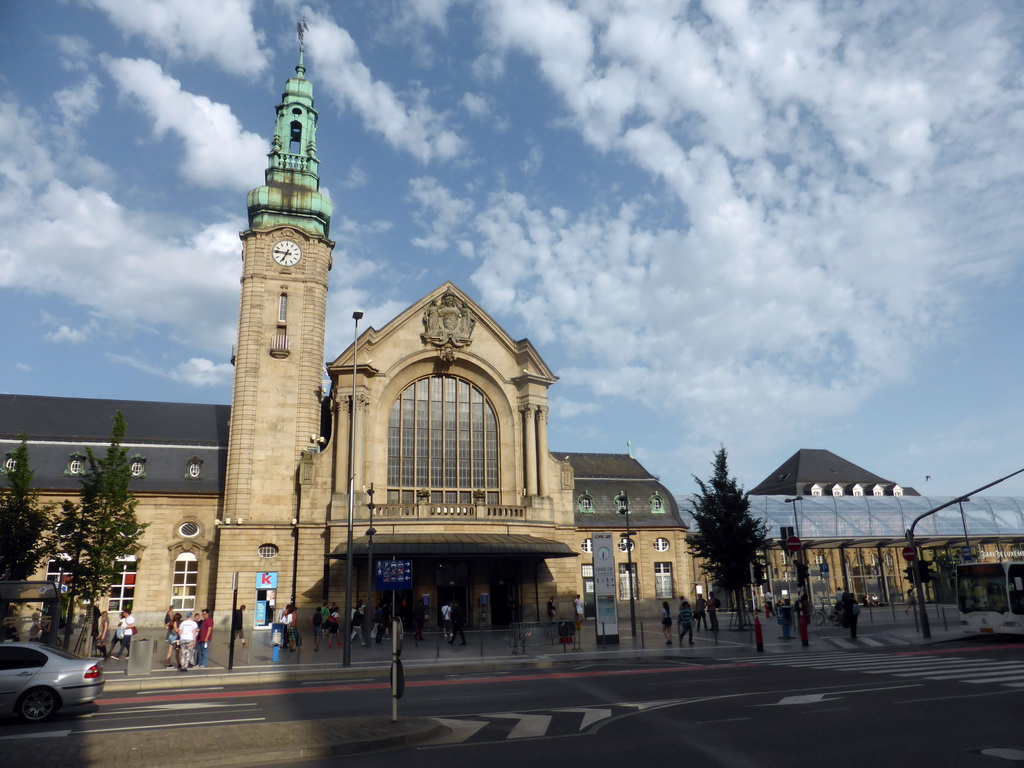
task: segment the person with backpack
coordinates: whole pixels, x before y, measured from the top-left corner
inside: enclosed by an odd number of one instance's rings
[[[329,613],[326,620],[325,625],[327,633],[327,647],[330,648],[337,640],[337,647],[341,648],[343,644],[342,640],[338,636],[338,632],[340,624],[340,614],[336,604],[332,604],[329,609]]]
[[[852,594],[844,591],[842,599],[842,608],[843,626],[850,628],[850,635],[851,639],[856,639],[857,635],[857,622],[860,611],[860,607]]]
[[[694,614],[694,622],[695,628],[700,628],[702,623],[707,631],[706,608],[708,603],[701,593],[696,600]]]
[[[678,617],[679,644],[682,645],[684,637],[688,635],[690,645],[694,645],[693,634],[693,616],[689,602],[684,598],[681,603],[679,610]]]
[[[313,629],[314,645],[314,652],[319,651],[319,643],[323,633],[323,614],[319,609],[315,609],[311,615],[311,625]]]

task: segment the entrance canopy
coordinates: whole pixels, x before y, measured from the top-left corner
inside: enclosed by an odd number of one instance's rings
[[[470,558],[531,557],[543,558],[576,557],[577,553],[563,543],[522,534],[410,533],[400,534],[378,534],[373,537],[373,550],[377,557],[403,557],[426,556]],[[369,538],[364,536],[353,540],[353,557],[369,555]],[[332,559],[343,559],[347,558],[346,547],[343,543],[336,551],[327,556]]]

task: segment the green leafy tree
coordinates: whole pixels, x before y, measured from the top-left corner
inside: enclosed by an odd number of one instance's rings
[[[139,524],[136,514],[137,501],[130,491],[131,471],[126,449],[122,445],[126,426],[120,411],[115,412],[112,439],[105,456],[97,458],[89,448],[87,454],[88,469],[84,475],[78,503],[67,500],[63,503],[57,530],[67,559],[63,569],[71,575],[67,609],[69,618],[73,616],[76,602],[86,599],[94,603],[107,597],[111,585],[120,575],[119,558],[136,554],[140,537],[145,527]],[[67,621],[64,646],[69,646],[73,622]]]
[[[746,602],[743,598],[743,592],[751,583],[751,566],[757,559],[759,551],[765,548],[768,536],[767,523],[750,516],[748,495],[733,477],[729,477],[726,450],[722,447],[715,453],[713,474],[706,482],[693,476],[701,492],[693,497],[693,516],[699,531],[689,539],[691,553],[702,560],[701,568],[723,589],[733,594],[736,607],[740,614],[739,627],[745,626]]]
[[[0,487],[0,579],[20,581],[30,578],[37,570],[41,562],[49,558],[52,551],[51,533],[54,521],[55,505],[44,505],[39,502],[40,493],[33,488],[33,472],[30,467],[27,435],[20,434],[21,443],[9,455],[13,462],[6,475],[8,485]]]

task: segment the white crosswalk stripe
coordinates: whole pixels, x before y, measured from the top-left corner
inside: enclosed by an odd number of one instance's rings
[[[975,684],[996,684],[1011,687],[1024,687],[1024,661],[998,661],[990,659],[955,656],[930,657],[923,655],[893,656],[864,653],[854,654],[839,652],[827,652],[805,656],[759,656],[733,660],[735,663],[815,669],[819,669],[941,681],[949,680]]]

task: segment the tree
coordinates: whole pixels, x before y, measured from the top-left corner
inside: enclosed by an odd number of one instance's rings
[[[693,516],[699,531],[689,539],[691,554],[703,560],[701,568],[723,589],[734,594],[735,604],[740,615],[739,627],[744,627],[746,602],[743,598],[743,590],[751,584],[750,568],[766,545],[768,534],[767,523],[752,517],[749,512],[749,501],[746,493],[728,473],[726,449],[722,446],[715,454],[713,465],[714,472],[707,482],[693,476],[701,492],[693,497]]]
[[[139,524],[136,514],[137,501],[130,491],[131,471],[126,449],[121,445],[126,429],[122,415],[118,410],[114,416],[112,439],[104,457],[98,458],[87,448],[87,470],[83,477],[78,505],[67,499],[63,504],[57,529],[67,561],[63,569],[71,575],[67,609],[69,619],[73,617],[75,603],[80,600],[88,600],[93,603],[106,598],[111,585],[120,573],[118,559],[138,552],[138,542],[145,527]],[[68,620],[66,627],[64,646],[69,647],[73,621]]]
[[[40,493],[33,488],[33,472],[30,467],[27,435],[20,434],[21,444],[9,454],[12,461],[7,472],[8,483],[6,487],[0,487],[0,580],[26,580],[34,574],[43,560],[48,559],[52,551],[52,536],[55,505],[40,505],[39,500]]]

